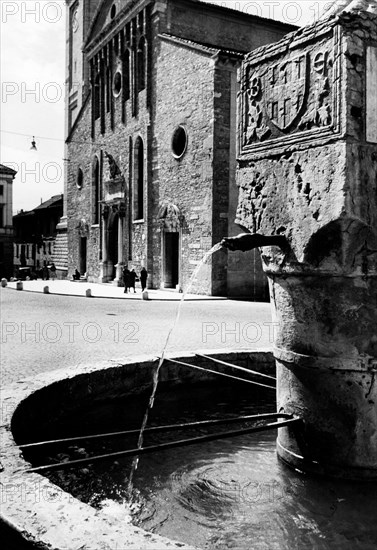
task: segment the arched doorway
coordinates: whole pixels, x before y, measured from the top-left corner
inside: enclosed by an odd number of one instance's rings
[[[161,248],[162,250],[162,263],[161,286],[164,288],[177,288],[180,283],[180,269],[181,247],[181,216],[179,208],[175,205],[171,203],[166,203],[161,206],[159,213],[159,218],[161,226],[162,236]]]
[[[164,288],[176,288],[179,282],[179,232],[164,232],[163,235],[164,239],[163,248],[163,260]]]

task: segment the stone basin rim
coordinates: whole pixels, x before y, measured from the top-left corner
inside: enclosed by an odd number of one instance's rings
[[[106,370],[131,367],[135,365],[149,365],[158,361],[158,356],[145,355],[116,360],[103,361],[99,363],[58,370],[23,379],[2,389],[2,415],[0,425],[0,432],[2,440],[0,482],[2,489],[2,504],[0,512],[0,521],[15,532],[22,535],[25,541],[40,548],[59,550],[109,549],[121,548],[125,550],[162,550],[176,548],[194,550],[193,546],[152,534],[125,522],[121,522],[102,511],[83,503],[51,482],[44,476],[34,473],[25,473],[29,463],[23,459],[13,436],[11,424],[14,414],[27,399],[34,397],[43,390],[56,389],[57,385],[97,373],[104,374]],[[274,359],[271,349],[247,350],[206,350],[191,352],[177,352],[164,354],[170,359],[195,358],[197,353],[225,358],[234,362],[241,358],[265,362],[274,367]]]

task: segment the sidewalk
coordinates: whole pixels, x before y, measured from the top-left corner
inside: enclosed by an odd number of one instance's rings
[[[91,298],[99,298],[137,300],[142,300],[141,288],[137,288],[135,293],[124,293],[124,288],[109,283],[105,284],[64,280],[35,280],[31,281],[22,281],[24,292],[30,292],[43,293],[45,287],[48,287],[50,294],[72,296],[85,297],[88,289],[91,289]],[[148,289],[148,299],[156,301],[179,301],[183,299],[183,294],[173,290],[156,290]],[[226,298],[191,294],[185,295],[185,301],[206,300],[226,300]],[[17,281],[8,283],[7,288],[17,290]]]

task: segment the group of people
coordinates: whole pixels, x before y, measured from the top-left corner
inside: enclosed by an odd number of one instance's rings
[[[45,260],[42,270],[42,278],[43,280],[47,280],[51,277],[52,280],[55,280],[57,278],[56,271],[56,267],[54,263],[52,262],[49,266]]]
[[[137,280],[140,280],[141,286],[143,292],[146,288],[148,273],[144,266],[141,270],[139,278],[134,269],[129,270],[127,267],[123,267],[123,271],[124,293],[128,293],[132,288],[135,294],[136,293],[135,284]]]

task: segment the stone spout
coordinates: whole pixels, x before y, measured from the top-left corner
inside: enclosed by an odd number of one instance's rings
[[[281,235],[276,235],[266,236],[258,234],[243,233],[233,237],[227,237],[222,239],[221,244],[223,247],[233,251],[248,251],[259,248],[270,246],[277,246],[284,250],[289,245],[285,237]]]

